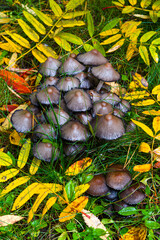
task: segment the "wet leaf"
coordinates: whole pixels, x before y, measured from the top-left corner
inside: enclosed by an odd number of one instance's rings
[[[0,216],[0,227],[6,226],[10,224],[13,224],[23,219],[25,217],[23,217],[16,215],[3,215],[5,216]]]
[[[21,19],[17,19],[18,23],[21,27],[24,32],[32,41],[37,42],[39,41],[39,35],[27,24]]]
[[[151,152],[151,148],[150,148],[149,144],[145,143],[146,142],[141,142],[139,149],[139,152],[143,152],[147,153]]]
[[[142,45],[140,45],[139,50],[140,55],[146,64],[149,66],[150,64],[148,51],[146,47]]]
[[[0,194],[0,198],[4,196],[11,191],[17,187],[25,183],[30,180],[30,177],[29,176],[26,176],[18,178],[5,187]]]
[[[45,207],[43,208],[42,215],[42,219],[43,217],[49,209],[53,206],[57,199],[57,197],[53,197],[49,198],[49,199],[46,203]]]
[[[84,209],[83,208],[82,215],[82,216],[85,222],[88,227],[91,227],[95,229],[102,229],[107,232],[106,233],[106,234],[102,236],[100,236],[101,239],[106,240],[111,240],[110,234],[109,233],[106,228],[101,222],[98,217],[97,217],[92,213]]]
[[[64,222],[71,219],[75,217],[77,213],[82,211],[82,210],[86,205],[88,201],[88,197],[84,196],[83,196],[81,197],[80,197],[72,202],[63,210],[59,216],[59,220],[60,222]]]
[[[13,163],[11,157],[10,159],[10,155],[9,157],[6,153],[3,152],[0,152],[0,166],[9,166]]]
[[[29,169],[29,173],[32,175],[34,175],[37,171],[40,165],[41,162],[42,161],[36,158],[33,158],[32,162]]]
[[[14,145],[21,146],[22,146],[21,141],[24,137],[26,135],[22,133],[19,133],[15,130],[13,130],[13,131],[9,136],[10,143]]]
[[[133,167],[133,171],[136,171],[141,173],[150,171],[152,166],[151,164],[144,164],[142,165],[137,165]]]
[[[0,182],[5,182],[9,179],[15,176],[19,173],[19,172],[20,171],[15,168],[11,168],[11,169],[5,171],[1,173],[0,174]],[[0,153],[1,155],[1,151]]]
[[[74,163],[66,170],[65,174],[71,176],[76,175],[82,172],[88,167],[91,165],[92,161],[92,159],[90,158],[85,158],[83,159],[78,161]]]
[[[84,184],[80,185],[76,187],[75,188],[75,199],[82,195],[83,193],[87,191],[90,186],[89,184]]]
[[[46,24],[48,26],[52,26],[53,22],[52,19],[45,14],[41,11],[40,11],[37,9],[33,7],[32,8],[33,10],[40,19],[40,20]]]
[[[50,6],[56,17],[60,17],[63,13],[61,7],[58,5],[60,4],[58,4],[53,0],[49,0],[49,2]]]
[[[17,162],[17,166],[21,169],[24,167],[28,159],[31,147],[31,139],[27,139],[27,140],[23,145],[19,153],[18,159]]]
[[[142,131],[145,131],[149,136],[154,137],[154,135],[152,131],[149,127],[142,123],[138,121],[131,119],[133,123],[137,125],[138,126],[144,130]]]
[[[148,99],[146,100],[140,101],[136,103],[132,103],[133,106],[143,106],[141,107],[146,106],[152,105],[156,102],[152,99]]]

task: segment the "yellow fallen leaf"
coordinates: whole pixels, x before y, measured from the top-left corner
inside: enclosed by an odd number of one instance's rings
[[[76,199],[80,196],[85,192],[87,191],[90,186],[89,184],[83,184],[81,185],[80,185],[76,187],[75,188],[75,199]]]
[[[49,199],[46,203],[45,207],[43,208],[42,215],[42,219],[43,217],[48,210],[53,206],[57,199],[57,197],[53,197],[49,198]]]
[[[146,115],[160,115],[160,110],[157,111],[152,109],[152,110],[145,111],[141,112]]]
[[[19,154],[17,162],[17,166],[22,169],[25,165],[28,159],[31,147],[31,139],[27,139],[26,141],[21,148]]]
[[[141,173],[143,172],[147,172],[150,171],[150,170],[152,166],[151,164],[144,164],[142,165],[137,165],[133,167],[133,170]]]
[[[135,226],[137,227],[132,227],[128,229],[130,230],[119,239],[120,240],[144,240],[146,239],[147,229],[144,225],[140,225],[139,227]]]
[[[131,119],[134,124],[135,124],[144,130],[149,136],[153,137],[154,136],[152,131],[149,127],[142,123],[138,121]]]
[[[3,215],[5,216],[0,216],[0,227],[9,225],[10,224],[14,224],[14,223],[19,221],[23,219],[24,217],[19,216],[15,215]]]
[[[152,150],[151,149],[149,145],[150,144],[148,144],[144,142],[143,141],[140,145],[139,150],[139,152],[143,152],[148,153]]]
[[[4,182],[11,178],[15,176],[19,173],[19,170],[15,169],[17,168],[14,168],[7,170],[1,173],[0,174],[0,182]]]
[[[156,102],[152,99],[148,99],[146,100],[141,101],[134,103],[130,103],[134,106],[143,106],[141,107],[146,106],[152,105]]]
[[[5,118],[0,118],[0,123],[3,123],[5,120]]]
[[[154,118],[152,123],[154,131],[155,131],[155,134],[158,134],[156,133],[160,131],[160,116],[158,116]]]
[[[160,91],[160,85],[155,86],[152,90],[152,94],[158,94]]]
[[[10,143],[14,145],[22,146],[21,140],[25,137],[25,134],[21,133],[19,133],[15,130],[13,130],[13,131],[9,136]]]
[[[75,217],[77,213],[82,211],[82,210],[86,205],[88,201],[88,197],[84,196],[83,196],[81,197],[80,197],[72,202],[63,210],[59,216],[59,220],[60,222],[64,222],[71,219]]]
[[[12,164],[12,160],[9,155],[8,155],[5,153],[1,151],[0,152],[0,165],[5,166],[10,166]]]
[[[4,150],[4,148],[0,148],[0,151],[3,152]]]
[[[41,162],[42,161],[36,158],[33,158],[32,162],[30,166],[29,173],[32,175],[34,175],[37,171],[40,165]]]
[[[153,153],[154,153],[158,155],[160,155],[160,147],[159,147],[155,149],[154,148]]]
[[[76,175],[84,170],[89,166],[91,165],[92,161],[92,159],[90,158],[85,158],[83,159],[78,161],[73,164],[66,170],[65,174],[70,176],[75,175]]]

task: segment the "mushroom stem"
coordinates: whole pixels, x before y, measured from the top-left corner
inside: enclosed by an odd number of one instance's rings
[[[96,88],[96,91],[99,92],[102,87],[104,82],[102,81],[100,81]]]

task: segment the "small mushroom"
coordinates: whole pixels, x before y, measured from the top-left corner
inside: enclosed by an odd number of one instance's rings
[[[86,111],[91,108],[92,104],[91,105],[91,100],[89,96],[84,90],[80,89],[74,89],[70,91],[65,94],[64,99],[66,103],[68,109],[70,109],[72,111],[77,112]]]
[[[41,86],[41,88],[44,88],[50,86],[55,86],[59,79],[56,77],[50,77],[46,78],[44,82]]]
[[[96,91],[91,89],[92,90],[88,90],[87,93],[89,94],[92,101],[92,103],[99,101],[101,99],[101,95]]]
[[[121,100],[120,99],[116,94],[108,92],[109,93],[103,93],[101,96],[101,100],[106,102],[109,103],[114,106],[118,104]]]
[[[90,182],[87,183],[91,186],[89,188],[86,192],[89,194],[93,196],[101,196],[107,194],[109,190],[108,186],[106,184],[105,178],[103,174],[98,174],[100,175],[95,175]]]
[[[75,75],[85,70],[85,66],[84,66],[81,64],[75,59],[71,57],[69,57],[62,65],[59,71],[60,73],[64,73],[68,75]]]
[[[123,166],[121,165],[114,164],[114,165],[108,168],[108,171],[106,175],[106,182],[109,187],[116,190],[121,190],[125,187],[131,184],[131,176],[128,170],[127,169],[123,169]]]
[[[35,137],[37,137],[41,139],[41,138],[45,139],[56,138],[56,133],[54,128],[49,124],[41,124],[37,125],[33,133]]]
[[[53,104],[58,104],[59,102],[60,92],[55,88],[57,87],[49,86],[41,90],[37,93],[37,98],[39,103],[42,104],[49,105],[55,103]]]
[[[11,118],[11,122],[13,126],[16,130],[18,132],[26,133],[30,131],[34,126],[35,124],[33,116],[28,110],[16,110],[13,114]]]
[[[143,192],[145,189],[146,188],[144,184],[140,182],[141,183],[133,183],[131,186],[120,193],[120,198],[126,203],[132,205],[137,204],[141,202],[145,199],[146,196],[144,192]]]
[[[116,139],[122,136],[125,132],[124,126],[122,120],[119,118],[111,114],[106,114],[108,115],[105,115],[98,117],[98,120],[95,119],[92,123],[93,129],[95,130],[95,134],[98,138],[107,140],[111,140]]]
[[[131,107],[130,103],[128,101],[124,100],[123,100],[117,104],[116,107],[116,108],[121,110],[123,113],[128,113],[126,112],[130,111]]]
[[[93,105],[93,116],[97,115],[95,114],[99,115],[97,114],[101,115],[105,115],[110,113],[114,110],[113,109],[112,105],[103,101],[99,101],[101,102],[95,102]]]
[[[57,71],[57,70],[61,65],[62,63],[58,60],[51,57],[48,57],[46,61],[40,65],[40,73],[46,76],[50,76],[54,77],[56,75]]]
[[[107,193],[104,197],[104,199],[108,200],[113,201],[117,200],[118,195],[118,191],[117,191],[113,189],[109,188],[108,192]]]
[[[122,118],[126,115],[120,110],[115,108],[113,112],[113,115],[118,117],[121,118]]]
[[[65,92],[72,90],[70,89],[78,88],[80,84],[80,82],[77,78],[73,77],[67,77],[65,78],[61,78],[56,85],[57,89]]]
[[[69,117],[68,113],[66,113],[63,109],[57,108],[53,108],[48,111],[46,113],[47,118],[49,122],[53,122],[56,125],[62,125],[66,123],[68,121],[70,117]]]
[[[123,200],[119,201],[115,203],[114,203],[113,207],[115,211],[119,212],[120,210],[124,208],[129,207],[129,205],[123,201],[121,201]]]
[[[53,159],[54,160],[56,160],[58,158],[59,154],[59,152],[57,148],[55,147],[50,143],[38,142],[40,143],[35,143],[33,146],[33,155],[37,158],[41,160],[43,160],[49,162]]]
[[[89,132],[88,132],[86,127],[84,125],[77,121],[69,121],[61,127],[61,135],[63,139],[70,141],[86,141],[89,136]]]
[[[95,66],[104,64],[108,62],[108,61],[98,50],[94,49],[91,50],[91,51],[81,54],[78,55],[77,58],[78,61],[85,65],[90,65]]]
[[[88,125],[88,121],[89,123],[92,119],[92,117],[90,113],[82,112],[83,113],[79,113],[75,115],[77,119],[85,125]]]
[[[36,106],[32,104],[28,106],[26,110],[30,112],[35,115],[36,114],[40,113],[40,109]]]
[[[135,130],[136,129],[136,125],[131,121],[127,124],[126,131],[127,132],[131,132]]]
[[[104,82],[108,82],[117,81],[120,79],[120,75],[112,66],[108,61],[107,63],[96,67],[94,67],[91,69],[91,73],[100,80],[100,81],[96,89],[98,91],[100,90]]]
[[[87,73],[82,72],[75,75],[75,77],[78,78],[78,79],[80,82],[79,88],[88,89],[91,87],[91,83],[89,79],[86,77],[88,76]]]
[[[74,153],[74,155],[83,151],[84,151],[85,148],[86,147],[81,144],[75,144],[67,143],[69,144],[65,143],[64,142],[63,148],[63,152],[64,150],[65,155],[70,156],[68,155],[73,155]]]
[[[39,106],[39,103],[37,99],[37,92],[33,92],[30,96],[31,97],[29,97],[32,104],[36,106]]]

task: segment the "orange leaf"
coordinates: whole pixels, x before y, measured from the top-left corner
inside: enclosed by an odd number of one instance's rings
[[[22,146],[21,140],[25,137],[25,134],[21,133],[19,133],[15,130],[13,130],[13,132],[9,135],[10,143],[14,145]]]
[[[154,165],[154,168],[160,168],[160,162],[156,162]]]
[[[133,170],[138,172],[142,172],[140,173],[145,172],[151,171],[150,170],[152,165],[150,164],[145,164],[141,165],[138,165],[134,166]]]
[[[148,144],[144,142],[143,141],[140,145],[139,150],[139,152],[143,152],[148,153],[152,150],[151,149],[149,145],[150,144]]]
[[[78,212],[81,212],[86,205],[88,201],[88,197],[84,196],[80,197],[75,200],[64,209],[63,212],[62,211],[59,217],[59,221],[61,222],[64,222],[71,219],[75,217]]]
[[[66,170],[65,174],[70,176],[75,175],[76,175],[84,170],[89,166],[91,165],[92,161],[92,159],[90,158],[85,158],[83,159],[78,161],[73,164]]]
[[[3,105],[0,109],[0,110],[5,111],[6,111],[10,112],[18,107],[18,105],[17,104],[14,104],[10,105]]]
[[[3,69],[4,70],[0,70],[0,77],[2,77],[9,86],[13,87],[13,89],[19,93],[24,93],[22,94],[31,93],[31,89],[30,91],[29,86],[27,82],[21,77],[17,74],[13,72],[8,71]]]
[[[129,228],[128,232],[122,236],[119,240],[144,240],[146,239],[147,229],[144,225],[142,225],[138,226]]]

